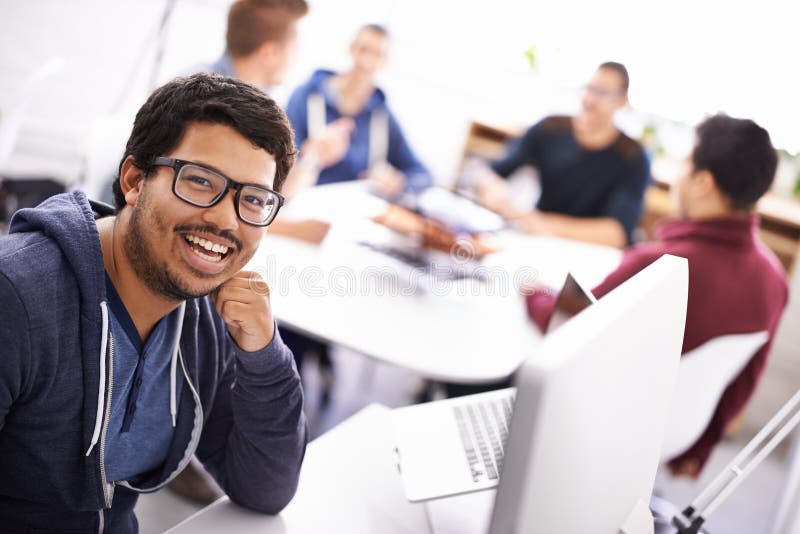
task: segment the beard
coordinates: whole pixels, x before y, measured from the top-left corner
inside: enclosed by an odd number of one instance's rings
[[[182,301],[207,295],[217,288],[219,284],[213,286],[207,289],[203,288],[192,288],[188,281],[180,275],[172,271],[166,263],[159,264],[151,245],[154,233],[156,238],[169,239],[173,233],[154,210],[150,210],[145,195],[141,195],[136,206],[133,206],[127,232],[123,240],[123,247],[134,272],[152,292],[173,301]],[[201,273],[197,273],[200,277],[205,276]],[[146,228],[150,229],[149,233]]]

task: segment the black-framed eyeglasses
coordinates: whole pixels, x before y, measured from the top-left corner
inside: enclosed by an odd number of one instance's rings
[[[223,199],[230,188],[235,190],[234,206],[237,216],[244,222],[251,225],[263,227],[269,225],[274,219],[285,200],[283,196],[276,192],[259,185],[239,183],[216,171],[199,164],[174,158],[158,157],[153,161],[156,166],[171,167],[174,171],[172,191],[177,197],[190,204],[199,207],[212,207]]]

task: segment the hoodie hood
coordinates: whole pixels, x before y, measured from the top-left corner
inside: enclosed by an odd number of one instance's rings
[[[116,212],[112,207],[102,203],[89,201],[84,193],[79,191],[53,196],[36,207],[22,209],[15,213],[10,223],[9,234],[27,232],[40,232],[51,238],[57,243],[75,274],[81,291],[81,309],[93,311],[99,324],[100,318],[99,302],[105,298],[104,268],[99,236],[95,222],[97,218],[112,215]],[[87,262],[87,258],[98,258],[97,261]]]
[[[335,107],[335,95],[332,91],[328,82],[332,76],[337,75],[334,71],[323,69],[319,69],[314,72],[306,85],[310,93],[317,92],[323,94],[328,105]],[[380,88],[376,87],[365,106],[364,111],[370,112],[377,109],[386,107],[386,99],[385,94]]]

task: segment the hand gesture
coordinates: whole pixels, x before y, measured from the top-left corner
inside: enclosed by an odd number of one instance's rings
[[[384,163],[373,167],[367,172],[365,176],[371,188],[378,194],[385,197],[393,197],[402,193],[406,187],[406,182],[404,174],[387,163]]]
[[[239,348],[247,352],[254,352],[265,348],[273,339],[275,327],[271,311],[268,285],[258,273],[250,271],[241,271],[224,283],[212,293],[211,298],[215,305],[218,313],[226,324],[230,334]]]
[[[316,163],[319,169],[327,168],[336,164],[345,156],[350,145],[350,134],[354,127],[354,123],[351,117],[342,117],[326,125],[320,134],[312,138],[307,139],[302,148],[301,153],[311,155],[316,158]]]

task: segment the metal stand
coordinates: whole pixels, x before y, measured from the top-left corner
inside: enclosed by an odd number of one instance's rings
[[[761,430],[728,465],[684,511],[673,518],[673,523],[677,528],[679,534],[697,534],[707,518],[772,451],[800,422],[800,391],[798,391]]]

